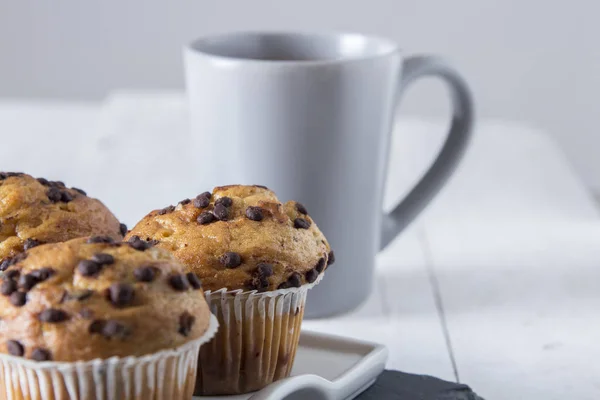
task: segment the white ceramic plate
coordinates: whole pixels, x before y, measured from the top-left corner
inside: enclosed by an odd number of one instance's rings
[[[371,385],[383,370],[388,356],[388,352],[385,346],[378,344],[326,334],[307,331],[302,331],[294,365],[291,377],[276,382],[257,392],[242,395],[213,397],[211,396],[193,397],[198,400],[262,400],[301,399],[346,400],[352,399]]]

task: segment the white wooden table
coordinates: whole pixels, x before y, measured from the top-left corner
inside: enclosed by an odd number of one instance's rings
[[[307,321],[303,327],[382,342],[390,348],[389,368],[434,375],[449,380],[460,379],[488,399],[600,399],[600,218],[594,203],[560,152],[543,133],[526,125],[493,121],[480,121],[473,144],[456,176],[426,212],[378,258],[378,272],[372,297],[357,311],[334,319]],[[188,134],[184,97],[177,93],[132,93],[122,92],[101,103],[30,102],[0,101],[0,170],[21,170],[37,175],[63,179],[70,185],[84,188],[92,195],[100,198],[130,225],[147,211],[202,191],[189,164],[194,150],[179,146]],[[414,119],[400,119],[393,143],[386,207],[390,206],[406,192],[432,157],[440,142],[444,124]]]

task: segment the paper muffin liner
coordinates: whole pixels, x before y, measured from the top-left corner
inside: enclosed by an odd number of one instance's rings
[[[0,400],[144,400],[151,399],[156,400],[191,399],[194,387],[198,355],[200,346],[212,339],[218,328],[218,320],[212,314],[209,327],[203,336],[179,347],[139,357],[116,357],[75,362],[37,362],[0,353]]]
[[[323,276],[321,273],[314,283],[295,288],[282,289],[260,293],[255,291],[232,290],[205,291],[206,298],[212,313],[218,318],[220,329],[212,340],[200,349],[196,382],[195,395],[221,395],[246,393],[258,390],[275,381],[289,376],[293,365],[300,334],[306,299],[307,291],[319,283]]]

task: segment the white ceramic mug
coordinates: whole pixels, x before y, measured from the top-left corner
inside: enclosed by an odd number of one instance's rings
[[[335,251],[336,263],[327,270],[325,279],[309,295],[306,313],[308,317],[325,316],[351,310],[367,298],[373,280],[375,255],[406,227],[434,196],[454,170],[466,147],[473,122],[473,106],[469,89],[460,75],[439,58],[430,56],[406,57],[393,41],[356,34],[270,33],[254,32],[226,34],[198,39],[185,48],[184,54],[191,121],[193,151],[197,156],[195,165],[199,184],[208,189],[213,186],[233,183],[266,185],[274,190],[282,200],[301,201],[327,237]],[[399,97],[408,84],[421,76],[440,76],[449,86],[452,103],[452,122],[446,142],[433,165],[406,198],[389,214],[382,213],[382,200],[393,118]]]

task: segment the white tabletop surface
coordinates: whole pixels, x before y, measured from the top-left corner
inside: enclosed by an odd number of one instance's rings
[[[333,319],[305,321],[304,328],[340,334],[384,343],[391,349],[388,367],[465,382],[487,399],[600,399],[600,274],[600,218],[594,202],[556,145],[543,132],[523,124],[497,121],[480,121],[471,147],[456,176],[420,218],[378,258],[377,277],[372,297],[356,312]],[[188,134],[184,97],[178,93],[146,93],[124,92],[115,94],[102,103],[0,101],[0,170],[22,170],[32,174],[64,180],[70,185],[84,188],[92,195],[100,198],[130,225],[150,209],[160,207],[205,189],[196,187],[193,170],[187,167],[194,151],[182,144]],[[445,124],[414,118],[399,119],[393,142],[386,204],[388,208],[408,190],[440,145]]]

